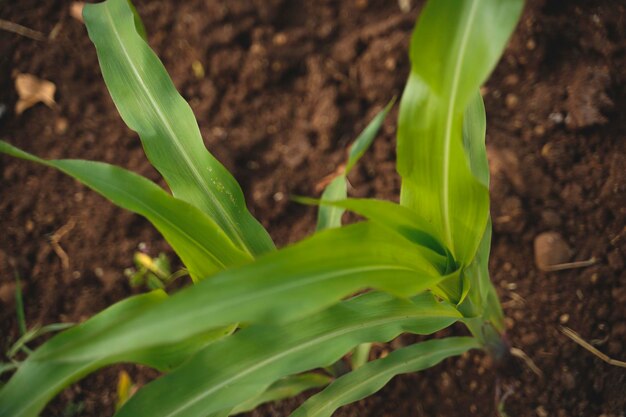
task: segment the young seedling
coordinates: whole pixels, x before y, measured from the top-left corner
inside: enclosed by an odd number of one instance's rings
[[[125,123],[139,135],[149,160],[163,176],[173,194],[139,175],[108,164],[78,160],[44,160],[0,141],[1,152],[62,170],[120,206],[146,217],[164,236],[197,283],[170,296],[160,289],[121,301],[83,323],[56,336],[34,351],[0,391],[0,416],[36,416],[61,389],[101,367],[120,362],[140,363],[168,373],[140,389],[118,409],[116,416],[228,416],[312,387],[328,386],[301,405],[292,416],[329,416],[339,407],[376,392],[395,375],[425,369],[450,356],[481,348],[497,357],[506,352],[502,311],[487,269],[491,238],[484,106],[478,90],[498,61],[521,12],[522,0],[432,0],[427,3],[414,30],[410,46],[411,72],[400,102],[397,139],[397,167],[402,179],[400,204],[380,200],[347,198],[346,175],[371,142],[387,111],[376,117],[352,148],[344,174],[333,180],[319,201],[306,200],[321,205],[318,233],[295,244],[277,251],[266,230],[248,213],[241,190],[231,174],[206,150],[190,108],[175,89],[164,68],[146,42],[142,24],[128,0],[111,0],[84,6],[84,20],[97,52],[105,83]],[[473,336],[435,339],[396,350],[384,358],[368,362],[368,344],[387,342],[403,333],[430,334],[461,321]],[[330,377],[322,372],[352,351],[354,371]],[[368,220],[341,226],[342,210],[354,211]]]

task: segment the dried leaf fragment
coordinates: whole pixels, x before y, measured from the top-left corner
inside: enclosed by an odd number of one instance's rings
[[[70,5],[70,10],[69,12],[71,16],[81,22],[84,22],[82,15],[83,10],[85,3],[86,2],[76,1]]]
[[[15,87],[19,98],[16,104],[15,109],[16,114],[19,115],[29,108],[40,102],[45,104],[52,109],[55,105],[54,95],[56,90],[55,84],[47,80],[40,79],[33,75],[29,74],[18,74],[15,79]]]

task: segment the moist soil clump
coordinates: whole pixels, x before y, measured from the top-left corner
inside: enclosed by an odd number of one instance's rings
[[[543,378],[517,362],[517,372],[497,373],[491,359],[477,352],[450,359],[428,371],[394,378],[380,393],[338,411],[337,416],[493,416],[500,410],[510,416],[623,416],[626,409],[626,371],[604,363],[561,334],[559,326],[569,326],[610,357],[626,360],[626,70],[626,5],[622,2],[529,0],[519,25],[499,65],[482,91],[486,103],[494,233],[490,268],[505,309],[508,343],[524,351],[542,372]],[[269,230],[279,247],[298,240],[314,231],[315,209],[291,203],[290,194],[318,196],[324,179],[344,160],[346,146],[393,95],[400,95],[408,73],[407,49],[411,30],[422,3],[403,14],[396,2],[379,0],[296,2],[283,0],[199,1],[136,1],[147,28],[149,40],[196,115],[208,149],[239,179],[252,212]],[[118,209],[59,172],[0,155],[0,311],[2,352],[18,337],[14,272],[22,278],[27,325],[79,322],[141,289],[131,289],[124,273],[139,245],[152,256],[172,251],[144,219]],[[0,18],[40,31],[48,40],[37,41],[0,30],[0,137],[24,149],[48,158],[82,158],[115,163],[158,181],[159,177],[145,159],[138,138],[121,121],[101,79],[95,52],[82,23],[70,16],[71,1],[0,3]],[[136,384],[145,384],[157,374],[142,367],[118,366],[101,371],[66,390],[46,408],[44,415],[110,416],[114,411],[116,383],[121,368],[129,371]],[[352,196],[396,199],[400,180],[395,170],[395,108],[367,156],[350,175]],[[51,108],[39,104],[19,115],[13,111],[17,98],[13,80],[24,72],[55,83],[57,104]],[[594,265],[572,270],[546,271],[534,259],[592,260]],[[250,416],[287,416],[304,397],[262,407]],[[373,357],[414,340],[409,336],[374,348]],[[557,237],[558,248],[534,241],[545,232]],[[454,327],[438,336],[463,330]]]

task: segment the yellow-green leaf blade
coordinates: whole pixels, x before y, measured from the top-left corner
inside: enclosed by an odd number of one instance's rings
[[[448,326],[460,318],[460,314],[448,304],[437,302],[432,294],[424,294],[409,300],[402,300],[383,293],[371,293],[343,302],[315,315],[280,326],[255,325],[242,330],[231,337],[204,349],[175,371],[150,384],[137,394],[118,412],[117,417],[128,417],[144,413],[153,417],[187,417],[200,416],[230,408],[259,394],[272,383],[288,375],[330,365],[360,343],[373,342],[385,342],[404,332],[420,334],[429,334]]]
[[[73,177],[119,206],[145,217],[160,231],[187,267],[194,278],[204,278],[228,266],[240,265],[251,260],[251,256],[235,247],[231,241],[209,216],[187,203],[171,196],[158,186],[147,179],[124,169],[104,163],[80,160],[44,160],[20,150],[0,140],[0,152],[55,168]]]
[[[210,215],[239,248],[256,255],[272,250],[274,246],[266,231],[247,210],[241,189],[230,173],[207,151],[191,108],[176,90],[161,62],[137,32],[134,16],[127,0],[109,0],[96,4],[87,4],[84,9],[84,17],[89,35],[96,47],[103,76],[110,93],[122,117],[128,126],[139,134],[148,157],[157,170],[163,175],[175,196],[190,203]]]
[[[470,349],[481,347],[476,339],[464,337],[453,337],[449,338],[427,341],[394,351],[385,358],[370,362],[356,370],[336,380],[322,392],[313,396],[294,412],[290,417],[329,417],[340,407],[359,400],[376,392],[380,389],[393,377],[400,374],[419,371],[435,365],[447,357],[459,355]]]
[[[413,34],[410,53],[412,62],[411,73],[401,102],[398,131],[398,170],[403,178],[401,202],[414,210],[437,228],[437,235],[451,249],[458,262],[466,266],[473,258],[486,224],[489,208],[488,189],[472,175],[463,146],[462,131],[464,114],[472,95],[477,91],[497,62],[521,12],[523,2],[519,0],[466,0],[460,1],[442,0],[428,2],[420,17]]]

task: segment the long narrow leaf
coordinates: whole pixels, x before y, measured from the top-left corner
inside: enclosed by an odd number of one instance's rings
[[[224,340],[208,347],[200,352],[178,369],[143,388],[119,411],[117,417],[128,417],[143,414],[155,417],[197,417],[229,408],[258,394],[275,381],[287,375],[330,365],[360,343],[388,341],[403,332],[429,334],[448,326],[460,318],[460,314],[448,304],[439,304],[431,294],[423,294],[410,300],[401,300],[384,293],[370,293],[341,303],[313,316],[282,326],[251,326]]]
[[[62,389],[93,371],[110,364],[118,362],[132,362],[141,363],[162,370],[170,369],[181,362],[206,344],[231,332],[233,328],[223,328],[198,334],[185,340],[170,343],[164,338],[159,345],[152,345],[150,349],[136,350],[130,349],[122,353],[112,350],[110,354],[103,352],[98,356],[83,359],[67,356],[51,361],[38,361],[37,351],[19,365],[17,372],[0,391],[0,416],[9,417],[37,416],[49,400]],[[79,326],[83,332],[94,335],[105,335],[114,331],[120,323],[131,320],[160,304],[169,297],[162,291],[157,290],[152,292],[133,297],[118,303]],[[67,337],[68,331],[52,339]]]
[[[326,201],[342,200],[347,198],[347,176],[352,169],[371,145],[382,125],[388,113],[395,102],[395,97],[374,117],[349,148],[349,154],[345,169],[341,174],[334,178],[324,191],[320,199]],[[341,226],[341,219],[345,211],[342,207],[327,205],[320,205],[318,213],[318,217],[316,230],[322,230]]]
[[[294,397],[302,392],[328,385],[331,381],[331,377],[323,374],[312,372],[309,373],[287,376],[270,385],[268,389],[260,395],[242,403],[233,409],[230,414],[234,415],[246,412],[252,411],[260,405],[265,403],[282,400],[282,399]]]
[[[138,32],[133,12],[127,0],[108,0],[98,4],[87,4],[84,8],[84,18],[90,37],[95,44],[103,76],[110,93],[122,117],[128,126],[139,134],[148,157],[157,170],[163,175],[175,196],[192,204],[209,214],[239,248],[256,255],[272,250],[274,246],[267,232],[251,215],[246,208],[242,192],[234,177],[206,150],[191,108],[176,90],[163,65]]]
[[[443,277],[420,253],[420,247],[398,239],[396,235],[368,222],[322,232],[296,245],[264,256],[254,263],[221,272],[168,298],[154,303],[150,308],[101,328],[92,324],[92,319],[54,337],[33,353],[0,392],[0,415],[10,409],[13,415],[34,416],[49,399],[69,381],[73,381],[101,364],[104,359],[128,360],[129,353],[153,352],[163,345],[175,345],[215,329],[235,323],[279,323],[304,317],[328,307],[346,296],[367,288],[376,288],[392,292],[401,296],[410,296],[437,285]],[[62,383],[53,383],[55,372],[68,372]],[[68,370],[72,363],[87,363],[92,367]],[[26,390],[40,402],[33,405],[29,396],[18,395]]]
[[[462,130],[463,143],[470,169],[476,179],[485,187],[489,187],[489,175],[490,175],[485,142],[486,128],[486,115],[483,100],[479,92],[476,92],[470,102],[465,111]]]
[[[487,222],[489,208],[488,189],[472,175],[464,149],[462,137],[463,117],[470,100],[496,64],[521,12],[523,0],[440,0],[427,2],[413,34],[410,50],[412,66],[408,82],[401,101],[398,131],[398,170],[403,178],[401,202],[414,210],[437,228],[437,236],[451,249],[458,262],[466,266],[473,259]]]
[[[342,217],[345,211],[345,210],[339,207],[331,205],[319,205],[316,227],[316,231],[319,231],[327,229],[341,227],[342,223]],[[321,201],[329,201],[342,200],[347,198],[347,180],[345,175],[339,175],[333,179],[330,183],[324,190],[320,198]]]
[[[312,397],[294,412],[290,417],[329,417],[341,406],[357,401],[378,391],[393,377],[400,374],[419,371],[435,365],[448,357],[462,354],[468,350],[480,347],[476,339],[464,337],[452,337],[448,338],[423,342],[393,352],[386,357],[366,364],[360,368],[336,380],[322,392]]]
[[[194,278],[204,278],[227,266],[240,265],[253,259],[248,254],[235,247],[230,240],[211,218],[188,203],[171,196],[158,186],[147,179],[124,169],[103,163],[79,160],[44,160],[20,150],[0,140],[0,152],[55,168],[75,178],[121,207],[146,217],[163,235],[185,264]]]
[[[353,198],[332,200],[320,200],[303,197],[296,197],[295,201],[306,204],[338,207],[342,209],[346,209],[363,216],[378,224],[403,236],[412,242],[432,250],[438,257],[431,258],[434,264],[440,265],[444,268],[447,261],[447,251],[445,247],[435,236],[436,231],[431,224],[423,220],[411,210],[405,207],[389,201],[373,199],[357,199]]]

